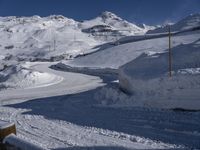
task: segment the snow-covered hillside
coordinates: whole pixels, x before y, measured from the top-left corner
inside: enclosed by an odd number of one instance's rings
[[[171,25],[171,30],[172,32],[177,31],[179,31],[189,29],[195,27],[199,27],[200,25],[200,13],[195,13],[197,14],[192,14],[184,18],[176,23]],[[168,32],[168,26],[165,26],[158,28],[154,30],[151,30],[147,31],[147,34],[151,34],[158,33]]]
[[[55,58],[61,55],[64,57],[60,59],[68,58],[72,55],[80,54],[86,48],[88,49],[102,42],[98,42],[92,38],[82,32],[78,27],[78,23],[72,19],[67,18],[62,16],[51,16],[42,18],[38,16],[31,17],[6,17],[0,18],[0,27],[1,25],[0,34],[0,50],[2,55],[12,55],[20,58],[21,60],[26,59],[45,59]]]
[[[80,22],[65,17],[60,15],[54,15],[46,17],[33,16],[31,17],[17,17],[13,16],[9,17],[0,17],[0,49],[1,55],[8,55],[16,57],[20,60],[30,60],[34,61],[41,60],[45,61],[47,60],[56,61],[54,60],[70,59],[77,55],[84,54],[88,52],[92,48],[98,45],[109,41],[113,41],[117,40],[121,37],[128,35],[143,34],[147,31],[143,29],[118,17],[114,14],[110,12],[103,12],[101,15],[94,19],[86,21]]]
[[[77,58],[73,60],[67,61],[63,61],[63,63],[67,65],[79,67],[108,68],[112,68],[116,69],[122,65],[123,65],[133,60],[143,53],[144,52],[153,53],[158,52],[162,52],[168,48],[168,37],[161,37],[163,38],[159,38],[146,40],[145,39],[140,41],[117,45],[110,45],[110,47],[91,54],[83,57]],[[180,35],[172,36],[172,47],[174,47],[180,44],[187,44],[195,41],[199,39],[200,35],[200,32],[194,31],[196,32],[191,32],[185,35]],[[134,39],[134,37],[129,37],[129,39],[132,38]]]

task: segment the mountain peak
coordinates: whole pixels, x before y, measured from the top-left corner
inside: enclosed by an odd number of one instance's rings
[[[111,12],[107,11],[105,11],[101,13],[100,17],[102,17],[104,19],[109,19],[107,18],[115,19],[113,18],[122,19],[120,18],[115,14]]]

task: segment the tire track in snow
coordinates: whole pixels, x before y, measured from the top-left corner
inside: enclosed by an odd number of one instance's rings
[[[156,148],[160,147],[161,148],[167,147],[170,145],[161,144],[160,146],[159,144],[154,147],[151,143],[147,144],[144,138],[142,142],[131,139],[129,135],[124,134],[107,130],[90,127],[83,127],[79,126],[63,121],[54,121],[45,119],[41,116],[30,115],[22,114],[29,110],[12,110],[9,120],[16,123],[18,131],[18,133],[21,137],[46,148],[54,148],[58,147],[85,146],[99,146],[97,145],[105,146],[109,145],[132,148],[135,147],[140,149],[141,147],[144,148],[144,147],[149,148],[149,147]],[[56,128],[57,132],[53,132]]]

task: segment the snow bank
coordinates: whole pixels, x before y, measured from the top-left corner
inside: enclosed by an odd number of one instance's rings
[[[173,49],[173,74],[172,78],[168,78],[168,52],[152,54],[145,53],[141,55],[136,59],[129,63],[121,67],[119,71],[119,83],[121,88],[125,91],[131,94],[136,97],[141,101],[145,101],[145,105],[154,107],[173,108],[196,109],[200,109],[200,70],[200,44],[199,40],[190,44],[182,44],[174,48]]]
[[[60,70],[65,71],[72,72],[81,73],[92,74],[90,73],[101,74],[116,74],[114,75],[118,74],[118,70],[117,69],[107,68],[103,68],[87,67],[72,67],[61,62],[59,63],[58,63],[54,65],[51,66],[51,68]]]
[[[21,65],[10,65],[12,66],[7,66],[4,70],[0,72],[1,82],[1,84],[5,86],[5,87],[14,88],[33,88],[47,86],[61,82],[63,78],[59,76],[56,76],[56,75],[43,72],[35,71],[31,69],[22,67]]]
[[[22,139],[18,137],[13,134],[12,134],[8,136],[4,139],[3,143],[11,145],[15,147],[16,148],[23,150],[45,150],[45,149],[39,146],[24,140],[25,139]]]

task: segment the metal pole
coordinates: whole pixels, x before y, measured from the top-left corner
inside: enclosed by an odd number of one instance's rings
[[[171,32],[170,25],[168,26],[169,32],[169,77],[172,77],[172,56],[171,43]]]

